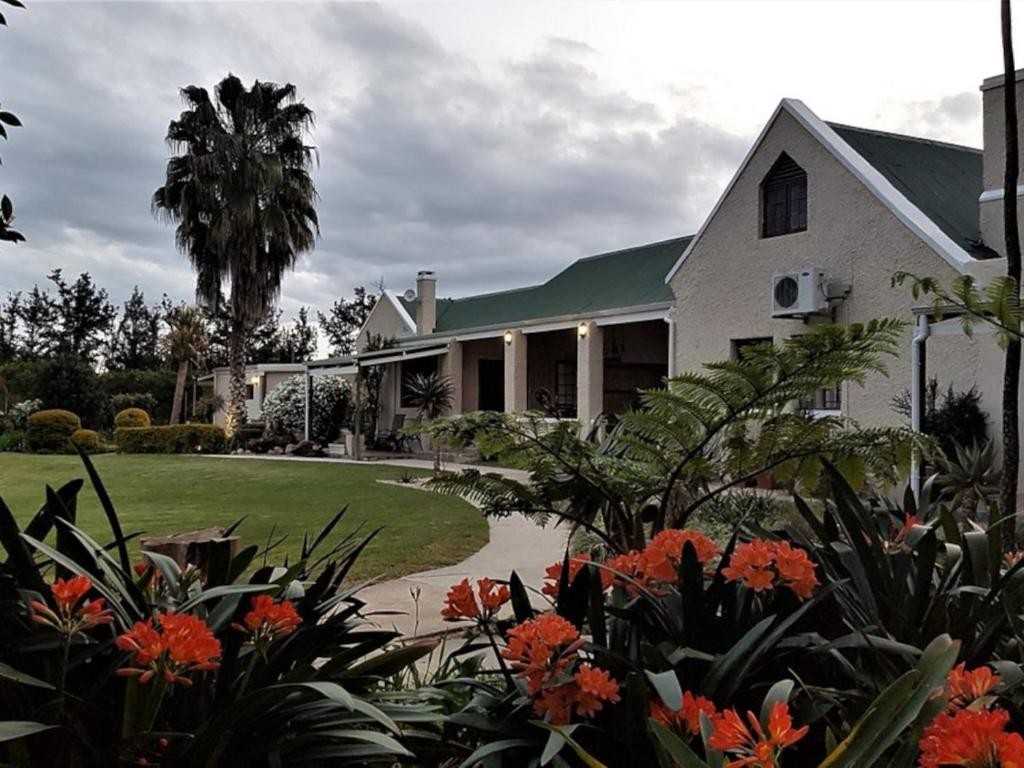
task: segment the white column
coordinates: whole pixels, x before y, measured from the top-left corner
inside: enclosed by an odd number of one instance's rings
[[[455,339],[449,342],[447,354],[442,357],[442,375],[448,377],[452,388],[452,402],[450,412],[453,416],[463,413],[463,344]]]
[[[311,411],[312,389],[312,377],[308,369],[305,371],[304,382],[305,386],[304,391],[304,440],[311,440]]]
[[[518,330],[508,332],[504,340],[505,352],[504,358],[505,368],[505,410],[509,413],[526,411],[528,402],[527,393],[527,336]]]
[[[579,324],[577,331],[577,417],[581,423],[584,431],[588,431],[597,417],[601,414],[604,408],[604,394],[603,369],[604,365],[603,346],[603,329],[592,321]]]

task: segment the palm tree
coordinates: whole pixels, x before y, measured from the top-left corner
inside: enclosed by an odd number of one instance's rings
[[[180,423],[185,388],[190,364],[200,366],[207,351],[209,341],[203,315],[197,307],[182,305],[168,310],[165,320],[170,328],[162,341],[166,354],[178,367],[170,423],[175,424]]]
[[[425,374],[414,374],[406,377],[406,388],[409,403],[417,409],[417,418],[431,421],[441,416],[451,407],[453,398],[453,386],[449,377],[433,372]],[[433,471],[436,476],[441,470],[441,438],[432,438],[434,455],[433,460]]]
[[[230,74],[215,87],[213,100],[205,89],[191,85],[181,90],[187,109],[168,127],[167,142],[176,154],[167,163],[165,184],[153,194],[152,209],[176,225],[176,244],[187,256],[197,276],[197,298],[215,309],[223,299],[223,284],[230,283],[229,403],[226,424],[229,433],[245,421],[245,372],[247,337],[275,304],[284,275],[293,268],[299,255],[312,249],[319,232],[315,207],[316,191],[309,172],[316,152],[303,141],[314,121],[313,112],[296,98],[296,87],[257,81],[247,90],[238,78]]]

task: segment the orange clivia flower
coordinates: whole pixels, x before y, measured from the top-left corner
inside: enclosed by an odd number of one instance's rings
[[[703,711],[711,719],[718,713],[713,703],[703,696],[695,696],[691,691],[684,691],[682,699],[682,707],[678,710],[672,710],[659,699],[652,702],[651,709],[651,716],[657,721],[669,729],[681,726],[692,735],[700,735],[700,716]]]
[[[51,593],[57,608],[56,612],[40,600],[31,600],[30,607],[33,621],[53,628],[69,637],[90,628],[113,622],[111,609],[105,608],[105,598],[99,598],[81,603],[93,586],[92,580],[85,576],[76,576],[66,580],[59,578],[51,586]]]
[[[169,683],[180,683],[187,686],[193,683],[185,675],[195,671],[211,670],[219,666],[217,659],[221,653],[221,645],[207,624],[195,616],[169,612],[157,614],[155,626],[153,619],[144,622],[136,622],[131,629],[118,637],[116,643],[118,648],[132,653],[135,666],[117,670],[117,674],[124,676],[138,675],[141,683],[146,683],[159,673]]]
[[[705,565],[721,553],[716,544],[706,536],[698,531],[668,529],[657,533],[640,554],[638,562],[639,569],[647,579],[664,583],[675,583],[678,579],[678,569],[682,559],[682,554],[687,542],[693,546],[699,563]]]
[[[235,628],[250,633],[250,642],[263,648],[277,638],[291,635],[303,621],[290,601],[286,600],[276,603],[271,595],[255,595],[251,601],[251,610],[244,616],[244,625],[234,624]]]
[[[624,577],[645,586],[646,578],[640,568],[640,552],[632,550],[628,552],[609,559],[604,562],[604,566],[609,570],[602,570],[602,584],[605,589],[613,586],[625,588],[632,593],[637,592],[637,587],[628,581]],[[623,576],[616,575],[610,571],[614,571]]]
[[[794,547],[787,541],[776,542],[756,539],[750,542],[737,545],[727,566],[721,570],[727,581],[739,581],[746,587],[757,592],[773,589],[780,585],[787,587],[803,600],[813,596],[813,590],[819,583],[815,573],[815,567],[805,550]]]
[[[506,603],[510,600],[510,592],[508,587],[503,585],[499,586],[494,580],[487,578],[477,580],[477,596],[473,591],[469,579],[465,578],[450,588],[446,596],[446,603],[441,613],[444,620],[451,621],[466,619],[486,622]]]
[[[578,689],[576,704],[577,713],[584,717],[593,717],[603,706],[603,702],[616,703],[620,700],[618,684],[606,670],[595,668],[585,663],[579,666],[574,677],[575,684]]]
[[[968,672],[965,663],[961,663],[951,670],[947,679],[947,688],[951,707],[957,708],[966,707],[974,701],[990,693],[1001,681],[1001,677],[985,665]]]
[[[808,725],[794,730],[788,704],[779,701],[772,706],[766,733],[757,717],[751,712],[746,713],[749,727],[734,709],[726,710],[712,718],[713,732],[707,744],[713,749],[730,753],[736,757],[726,763],[726,768],[777,768],[780,752],[803,738],[809,730]]]
[[[559,593],[564,561],[559,561],[545,568],[545,583],[542,588],[542,593],[553,599],[557,599]],[[591,561],[591,555],[587,553],[581,553],[570,558],[567,579],[570,585],[584,566]]]
[[[999,708],[990,710],[963,709],[941,713],[924,731],[918,746],[921,752],[918,765],[922,768],[939,768],[943,766],[964,766],[968,768],[1024,768],[1024,738],[1018,733],[1006,733],[1010,715]]]
[[[509,630],[505,649],[501,655],[510,662],[524,680],[531,695],[536,695],[548,680],[562,673],[573,659],[573,655],[583,642],[579,640],[579,632],[573,624],[564,618],[553,614],[545,614],[524,622]]]

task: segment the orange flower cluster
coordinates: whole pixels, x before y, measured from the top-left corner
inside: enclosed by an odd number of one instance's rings
[[[180,683],[189,687],[193,682],[184,676],[190,672],[216,669],[219,665],[216,659],[221,655],[221,645],[205,622],[195,616],[169,612],[157,614],[155,626],[152,619],[142,622],[136,622],[131,629],[118,637],[116,643],[119,649],[133,653],[135,666],[117,670],[117,674],[124,676],[138,675],[141,683],[147,683],[158,673],[169,683]]]
[[[787,587],[802,599],[810,598],[819,582],[815,574],[815,567],[805,550],[791,546],[788,542],[756,539],[748,543],[739,544],[735,549],[727,566],[721,570],[727,581],[739,581],[746,587],[758,592],[774,589],[778,584]]]
[[[441,613],[444,620],[453,621],[464,619],[486,622],[506,603],[510,600],[510,592],[507,586],[499,586],[494,580],[487,578],[477,580],[477,592],[475,596],[468,577],[451,587],[446,596],[446,603]]]
[[[244,616],[244,625],[234,624],[235,628],[249,633],[251,643],[262,647],[268,645],[279,637],[284,637],[293,633],[302,621],[290,600],[284,600],[277,604],[271,595],[255,595],[251,601],[251,610]]]
[[[506,648],[501,654],[517,672],[517,676],[524,680],[527,690],[533,699],[534,712],[542,716],[547,715],[552,723],[562,725],[570,723],[573,712],[582,717],[592,717],[603,708],[604,702],[615,703],[620,700],[618,685],[607,671],[578,661],[577,652],[583,643],[575,626],[563,617],[551,614],[545,614],[522,623],[509,631]]]
[[[938,768],[942,766],[965,766],[969,768],[1024,768],[1024,738],[1018,733],[1010,733],[1005,730],[1010,717],[1006,711],[996,708],[991,710],[960,709],[954,712],[947,711],[939,715],[925,730],[919,745],[921,752],[919,763],[920,768]]]
[[[1001,677],[985,665],[968,672],[965,663],[960,663],[948,674],[947,685],[950,708],[962,708],[985,696],[1001,683]]]
[[[80,604],[86,595],[93,587],[92,581],[86,576],[76,576],[68,580],[58,579],[51,587],[51,592],[57,607],[56,612],[40,601],[34,599],[30,604],[33,621],[53,628],[69,637],[96,626],[113,622],[111,610],[104,607],[105,599],[99,598]]]
[[[726,768],[776,768],[781,751],[802,739],[809,730],[808,726],[794,729],[788,706],[785,702],[777,702],[772,707],[766,732],[753,712],[747,712],[748,726],[734,709],[726,710],[712,719],[714,730],[708,741],[709,746],[713,749],[733,755],[733,759],[726,763]]]
[[[998,707],[971,706],[993,691],[1001,683],[1001,677],[985,666],[968,671],[962,662],[949,673],[946,689],[950,705],[924,730],[919,746],[921,753],[919,764],[922,768],[937,768],[949,765],[971,768],[1024,768],[1024,738],[1018,733],[1008,733],[1009,714]]]
[[[717,712],[713,702],[702,696],[694,696],[689,690],[683,693],[681,709],[672,710],[659,700],[655,700],[651,706],[651,717],[669,729],[684,728],[691,735],[700,735],[700,716],[703,711],[710,718],[714,718]]]
[[[623,577],[625,577],[646,587],[656,584],[674,584],[677,580],[683,551],[687,542],[693,546],[699,563],[704,566],[721,553],[716,544],[702,533],[690,530],[670,529],[659,532],[642,551],[633,550],[605,561],[601,570],[602,587],[606,590],[613,586],[624,587],[635,592],[637,588]],[[558,562],[546,568],[546,583],[541,592],[553,598],[557,598],[564,563]],[[569,560],[568,582],[572,582],[582,567],[591,561],[590,554],[581,554]]]

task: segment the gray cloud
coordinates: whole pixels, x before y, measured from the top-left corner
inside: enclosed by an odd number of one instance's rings
[[[0,98],[26,122],[3,149],[0,187],[10,192],[29,243],[0,249],[0,290],[28,287],[57,265],[69,272],[86,268],[119,299],[137,282],[149,294],[190,295],[192,279],[182,256],[174,251],[172,230],[149,215],[149,197],[160,181],[167,150],[162,142],[167,122],[181,110],[177,89],[190,82],[210,86],[231,69],[241,77],[294,82],[319,117],[313,138],[322,158],[316,177],[324,239],[283,286],[287,312],[304,302],[322,306],[359,284],[372,284],[381,275],[391,287],[405,288],[418,268],[432,267],[440,273],[441,292],[452,295],[505,288],[544,279],[578,256],[693,232],[750,142],[692,116],[664,114],[655,104],[602,83],[591,64],[601,54],[581,40],[544,39],[529,58],[506,62],[500,72],[484,73],[474,62],[450,51],[421,26],[380,5],[42,3],[9,15],[10,28],[0,31],[4,81]],[[672,85],[685,96],[687,85]]]
[[[981,114],[981,99],[978,91],[967,91],[932,100],[915,101],[906,105],[906,117],[900,129],[912,134],[927,136],[940,139],[949,138],[951,133],[962,135],[977,127]]]

